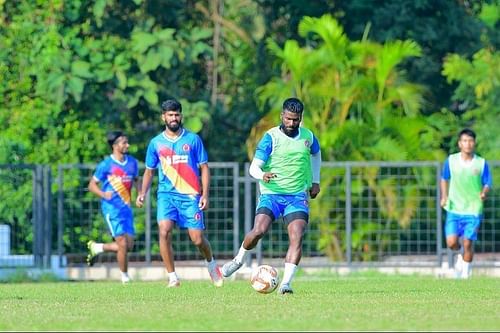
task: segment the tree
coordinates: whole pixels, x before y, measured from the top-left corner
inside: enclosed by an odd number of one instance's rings
[[[328,161],[341,160],[376,160],[389,161],[442,159],[444,155],[440,148],[440,133],[429,124],[421,112],[424,88],[407,80],[398,68],[406,58],[421,56],[420,46],[411,40],[387,42],[383,45],[364,39],[360,41],[350,41],[337,21],[331,15],[324,15],[320,18],[304,17],[299,26],[299,34],[306,39],[305,46],[300,46],[297,40],[287,40],[282,48],[272,39],[268,39],[268,48],[275,57],[281,73],[259,88],[258,95],[262,106],[269,105],[270,110],[253,129],[248,141],[249,151],[253,152],[257,141],[266,130],[277,123],[283,99],[295,95],[305,103],[304,120],[305,127],[313,128],[321,143],[323,158]],[[360,186],[373,194],[377,199],[379,212],[385,221],[385,228],[390,229],[395,223],[407,228],[411,223],[411,219],[419,205],[417,183],[409,183],[405,185],[407,189],[402,195],[398,191],[398,186],[391,178],[377,182],[378,168],[368,168],[362,172],[363,177]],[[320,198],[312,203],[313,216],[316,222],[338,218],[324,215],[335,209],[323,209],[335,203],[325,202]],[[372,234],[375,221],[361,221],[357,232],[364,237],[375,237],[380,247],[384,246],[382,231],[377,228],[377,235]],[[332,172],[322,174],[322,183],[327,187],[339,174]],[[352,199],[355,205],[363,205],[363,191],[358,191]],[[341,243],[337,240],[320,241],[321,246],[325,248]],[[332,226],[321,222],[319,227],[328,229]],[[342,252],[337,248],[329,253]],[[325,233],[323,237],[328,237],[333,233]],[[360,240],[358,247],[364,245]]]

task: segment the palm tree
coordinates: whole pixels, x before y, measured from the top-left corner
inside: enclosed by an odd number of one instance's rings
[[[269,111],[253,129],[247,141],[248,151],[253,152],[258,138],[278,121],[282,100],[295,94],[305,104],[304,125],[314,130],[320,141],[324,160],[347,160],[354,161],[377,160],[390,161],[439,159],[443,157],[439,147],[439,133],[434,130],[420,113],[424,100],[424,88],[407,81],[398,67],[407,57],[420,56],[421,49],[414,41],[392,41],[383,45],[371,42],[365,37],[360,41],[350,41],[345,35],[342,28],[332,16],[325,15],[319,18],[305,17],[299,25],[299,34],[306,39],[306,46],[300,46],[296,40],[288,40],[281,49],[272,39],[267,41],[269,51],[276,57],[281,69],[281,77],[275,77],[257,90],[261,107],[269,106]],[[361,169],[364,186],[375,195],[379,212],[385,219],[385,228],[391,228],[396,220],[401,227],[408,227],[418,204],[414,187],[409,183],[404,195],[399,194],[395,180],[377,181],[379,173],[378,168]],[[312,216],[321,216],[323,222],[329,219],[325,214],[325,207],[332,204],[321,199],[312,204]],[[358,228],[364,238],[371,237],[374,228],[365,226],[372,221],[364,221],[365,227]],[[338,173],[322,174],[322,184],[328,184]],[[377,227],[376,243],[382,245],[383,231]],[[339,251],[330,249],[331,254]],[[326,242],[331,245],[339,242]]]

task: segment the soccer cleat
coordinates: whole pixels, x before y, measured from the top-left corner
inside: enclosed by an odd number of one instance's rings
[[[180,287],[180,281],[178,280],[171,280],[170,282],[169,280],[168,287],[169,288],[173,288]]]
[[[91,240],[87,242],[88,254],[86,260],[88,266],[93,266],[97,257],[97,253],[94,250],[94,246],[95,242]]]
[[[278,291],[280,295],[289,294],[293,294],[293,291],[289,284],[284,284],[280,286]]]
[[[213,283],[216,287],[222,287],[223,285],[223,277],[221,271],[221,270],[218,265],[214,265],[213,267],[208,267],[209,274]]]
[[[222,274],[224,277],[228,277],[230,276],[240,268],[243,264],[244,263],[240,263],[233,259],[233,260],[223,265],[222,270]]]
[[[128,277],[123,277],[121,278],[122,284],[129,284],[131,281],[132,280]]]

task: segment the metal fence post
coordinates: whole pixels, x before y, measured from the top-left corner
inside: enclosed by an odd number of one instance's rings
[[[437,162],[436,169],[436,225],[437,231],[436,229],[437,241],[436,247],[437,257],[437,263],[439,267],[442,266],[443,257],[442,259],[443,252],[442,249],[443,232],[442,227],[442,209],[440,203],[440,182],[441,176],[440,174],[441,164]]]
[[[43,212],[44,210],[43,229],[43,256],[44,260],[43,265],[44,268],[50,268],[51,264],[52,240],[52,194],[51,187],[52,181],[51,170],[50,166],[47,165],[43,167]]]
[[[349,267],[352,263],[352,213],[351,190],[352,185],[351,174],[351,165],[346,163],[346,183],[345,187],[346,195],[346,200],[345,205],[346,213],[346,260]]]

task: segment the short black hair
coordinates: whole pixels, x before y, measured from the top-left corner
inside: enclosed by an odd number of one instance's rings
[[[107,133],[107,141],[110,147],[112,148],[118,138],[126,135],[121,131],[112,131]]]
[[[161,106],[162,112],[173,111],[177,111],[180,113],[182,113],[182,106],[180,102],[174,99],[169,99],[162,102]]]
[[[476,133],[472,130],[468,128],[464,128],[466,129],[461,130],[458,135],[458,139],[459,141],[462,136],[462,135],[466,135],[473,138],[475,141],[476,137]]]
[[[303,103],[297,98],[289,98],[284,101],[282,110],[294,113],[302,114],[304,107]]]

